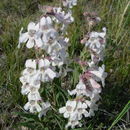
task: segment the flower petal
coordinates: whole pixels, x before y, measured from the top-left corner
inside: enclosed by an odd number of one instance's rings
[[[48,75],[50,79],[54,79],[56,77],[56,73],[49,68],[46,70],[46,72]]]
[[[46,18],[44,17],[42,17],[40,21],[40,25],[46,25]]]
[[[24,108],[26,111],[30,109],[30,103],[28,101],[24,106]]]
[[[49,67],[50,65],[50,61],[47,59],[40,59],[39,62],[39,68],[43,68],[42,67],[45,69]]]
[[[34,39],[29,39],[26,45],[26,47],[30,49],[30,48],[34,48],[33,47],[35,43],[34,44]]]
[[[66,107],[63,107],[59,109],[59,113],[65,113],[66,111]]]
[[[31,59],[27,59],[29,60],[26,60],[25,66],[27,67],[25,68],[31,68],[36,69],[36,61]]]
[[[35,30],[35,28],[36,24],[34,22],[30,22],[28,25],[28,29],[27,27],[28,31],[31,30]]]
[[[101,87],[100,84],[97,83],[94,79],[90,78],[89,80],[93,88],[100,88]]]
[[[52,21],[50,17],[47,17],[46,19],[48,24],[52,24]]]
[[[41,47],[43,46],[43,43],[41,39],[39,38],[37,39],[35,39],[36,45],[36,46],[40,48]]]
[[[65,112],[64,114],[64,118],[69,118],[70,114],[69,116],[69,113]]]

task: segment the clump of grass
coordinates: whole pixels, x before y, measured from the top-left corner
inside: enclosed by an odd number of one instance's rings
[[[130,8],[130,4],[129,0],[119,0],[121,1],[113,0],[80,0],[78,6],[73,10],[74,12],[75,22],[69,30],[71,41],[70,39],[71,45],[69,49],[70,56],[73,58],[80,55],[85,60],[88,56],[86,50],[83,50],[80,41],[85,33],[87,29],[84,24],[85,20],[82,18],[84,10],[91,11],[96,11],[102,19],[102,22],[96,29],[100,30],[102,26],[106,26],[108,30],[106,53],[104,64],[106,65],[106,68],[108,73],[108,77],[106,82],[106,86],[102,94],[101,106],[100,104],[99,110],[94,118],[88,119],[84,122],[84,126],[81,130],[92,129],[108,129],[111,125],[114,120],[117,124],[114,123],[115,127],[112,129],[119,129],[124,128],[123,123],[127,129],[130,121],[127,114],[118,122],[116,122],[116,116],[122,111],[124,107],[130,99],[129,92],[130,94],[130,88],[129,84],[130,80],[130,41],[129,39],[130,35],[129,31],[130,13],[129,15]],[[20,73],[24,66],[23,65],[27,57],[32,57],[33,52],[25,50],[26,49],[17,50],[18,37],[21,26],[26,27],[29,22],[35,18],[40,14],[38,10],[38,4],[52,4],[57,1],[46,0],[44,3],[42,0],[22,0],[24,1],[16,0],[5,0],[0,2],[0,17],[1,15],[0,24],[0,100],[0,125],[2,129],[21,128],[19,127],[25,126],[31,129],[40,129],[49,130],[53,128],[55,130],[59,129],[63,130],[66,123],[61,115],[59,115],[57,110],[49,111],[48,116],[43,118],[39,120],[36,115],[29,114],[25,112],[22,108],[23,104],[25,104],[26,100],[20,93],[20,85],[18,77],[20,76]],[[55,84],[51,84],[45,88],[43,88],[40,93],[47,97],[56,103],[54,107],[58,109],[60,107],[64,104],[67,97],[66,90],[69,88],[61,88],[61,80],[56,80]],[[65,80],[71,80],[71,84],[68,86],[72,89],[77,81],[80,69],[78,65],[73,64],[74,72],[69,74]],[[130,109],[129,105],[125,111],[125,112]]]

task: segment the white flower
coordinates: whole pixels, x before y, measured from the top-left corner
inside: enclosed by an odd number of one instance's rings
[[[20,48],[20,44],[23,43],[27,42],[26,47],[28,48],[30,48],[34,47],[35,44],[39,46],[41,46],[38,44],[42,44],[41,43],[40,39],[37,39],[36,41],[36,34],[39,28],[39,24],[35,24],[34,22],[30,22],[28,25],[28,30],[27,28],[28,32],[24,33],[22,33],[23,29],[23,27],[20,31],[19,41],[18,48]]]
[[[20,80],[20,81],[23,85],[30,82],[30,77],[27,75],[23,75],[19,78]]]
[[[89,48],[91,51],[92,49],[92,52],[96,53],[98,55],[99,59],[103,60],[102,59],[102,56],[103,58],[102,53],[105,47],[106,37],[105,39],[106,34],[106,30],[107,29],[103,28],[103,32],[91,32],[89,35],[89,39],[86,41],[85,46]]]
[[[59,52],[62,48],[60,44],[56,41],[55,40],[52,44],[48,44],[48,46],[46,50],[46,52],[50,55],[55,55],[59,54]]]
[[[68,90],[68,92],[70,95],[74,95],[81,96],[82,95],[91,97],[92,93],[91,90],[87,89],[85,84],[84,84],[82,80],[80,80],[78,84],[77,84],[75,89],[71,91]]]
[[[63,65],[64,63],[64,62],[61,58],[54,56],[52,56],[51,59],[52,66],[58,66],[59,67]]]
[[[94,103],[91,103],[89,113],[89,117],[94,116],[96,114],[93,112],[98,110],[98,105]]]
[[[67,48],[68,46],[69,38],[65,37],[67,38],[62,38],[62,37],[58,39],[58,41],[63,48]]]
[[[22,85],[21,89],[21,93],[24,95],[28,94],[30,91],[30,87],[29,83],[24,83],[26,84]]]
[[[40,20],[40,29],[43,31],[50,29],[52,26],[52,22],[51,18],[47,16],[48,17],[42,17]]]
[[[48,59],[40,59],[39,62],[39,70],[40,68],[39,73],[41,73],[41,79],[43,82],[47,82],[53,80],[56,76],[56,72],[55,72],[50,68],[48,67],[50,67],[50,63]]]
[[[31,76],[30,79],[30,85],[34,86],[38,88],[37,86],[40,86],[41,82],[41,75],[38,70],[37,70],[35,75]]]
[[[39,102],[35,101],[31,100],[32,101],[27,102],[24,107],[24,108],[27,112],[29,110],[31,113],[40,112],[42,109],[38,103]]]
[[[56,39],[58,35],[58,34],[55,29],[51,29],[53,28],[46,30],[43,31],[43,32],[42,38],[43,44],[42,48],[46,50],[46,49],[49,45],[53,44],[54,40],[56,40]]]
[[[57,46],[57,48],[53,50],[51,57],[51,60],[52,66],[56,66],[60,67],[64,64],[68,64],[67,60],[68,56],[68,54],[64,48],[61,48],[61,46],[59,46],[59,51]]]
[[[21,89],[21,93],[24,95],[25,93],[25,95],[29,93],[30,92],[32,92],[38,90],[40,87],[41,82],[40,84],[41,77],[39,73],[36,73],[36,74],[32,76],[26,75],[25,75],[21,77],[20,76],[20,81],[21,81],[23,85]]]
[[[41,97],[38,91],[35,87],[33,87],[29,89],[31,89],[31,90],[29,94],[28,95],[28,99],[29,101],[33,100],[37,101],[41,100]]]
[[[75,20],[74,19],[72,16],[72,12],[70,11],[67,13],[64,12],[64,10],[63,12],[61,8],[54,8],[54,11],[55,15],[54,15],[56,19],[56,20],[53,18],[56,22],[62,23],[66,25],[71,23]],[[58,21],[57,22],[57,20],[58,20]]]
[[[77,126],[82,127],[82,124],[77,120],[69,120],[69,121],[65,127],[66,128],[71,127],[72,129],[76,127]]]
[[[18,48],[20,48],[20,44],[23,43],[27,42],[28,38],[28,32],[24,33],[22,33],[23,29],[23,27],[22,27],[19,33],[20,37],[19,36],[19,41]]]
[[[96,93],[92,95],[94,96],[91,97],[91,101],[94,103],[96,103],[96,101],[97,101],[102,97],[98,94],[100,93]]]
[[[38,115],[39,119],[40,118],[44,115],[45,116],[47,112],[50,108],[51,104],[48,102],[43,102],[41,105],[42,109],[40,113]]]
[[[63,6],[70,8],[72,8],[72,7],[77,5],[77,0],[63,0]]]
[[[26,61],[25,66],[27,68],[37,69],[36,68],[36,61],[31,59],[30,59]]]
[[[40,84],[35,86],[32,86],[28,83],[27,83],[23,85],[21,89],[21,93],[24,95],[25,95],[31,92],[38,91],[40,87]]]
[[[69,118],[70,116],[74,111],[76,107],[76,103],[77,105],[76,101],[72,101],[68,100],[66,103],[66,106],[59,109],[59,113],[63,113],[65,118]]]
[[[107,77],[107,73],[103,71],[105,71],[105,65],[102,65],[102,67],[99,67],[98,70],[89,71],[96,76],[99,80],[101,80],[103,87],[105,86],[105,78]]]
[[[38,61],[39,69],[44,69],[44,70],[50,67],[50,61],[47,59],[41,59]]]
[[[90,108],[89,111],[88,115],[91,117],[92,116],[94,116],[94,111],[97,111],[98,110],[98,106],[95,102],[94,100],[88,101],[87,99],[85,102],[89,107]]]
[[[92,78],[89,79],[89,80],[91,84],[92,88],[99,89],[101,88],[100,84],[99,84]]]
[[[26,60],[25,66],[27,68],[23,70],[25,71],[22,72],[23,75],[30,75],[28,74],[32,75],[36,73],[36,61],[31,59],[30,59]]]
[[[55,74],[57,73],[52,70],[53,69],[48,68],[48,70],[47,68],[43,74],[42,72],[42,80],[43,82],[47,82],[53,80],[57,75]]]
[[[82,115],[85,115],[83,116],[88,117],[88,111],[86,110],[88,107],[86,103],[82,103],[80,100],[77,105],[76,110],[78,114],[78,120],[81,120],[82,119]]]

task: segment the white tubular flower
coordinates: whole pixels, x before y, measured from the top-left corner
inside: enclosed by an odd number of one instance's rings
[[[30,91],[30,87],[29,83],[24,83],[26,84],[22,85],[21,89],[21,93],[24,95],[27,95]]]
[[[52,66],[58,66],[59,67],[63,65],[64,63],[64,61],[62,59],[55,56],[51,57],[52,62],[51,60]]]
[[[51,55],[49,56],[54,55],[58,55],[60,50],[62,49],[61,45],[56,41],[55,40],[52,44],[48,45],[48,48],[46,50],[47,53]]]
[[[27,93],[31,92],[35,90],[38,90],[40,87],[40,80],[41,76],[37,73],[36,74],[32,76],[26,75],[20,77],[20,80],[22,84],[23,84],[21,89],[21,93],[24,95],[29,94]]]
[[[51,63],[50,62],[48,59],[40,59],[38,63],[39,63],[38,66],[39,64],[39,69],[45,69],[49,68]]]
[[[106,28],[103,28],[103,32],[91,32],[89,35],[89,39],[86,41],[85,46],[89,48],[92,52],[96,53],[101,60],[102,58],[102,54],[103,56],[102,51],[103,51],[105,47],[106,37],[105,39],[106,33]]]
[[[40,59],[39,62],[39,68],[40,70],[39,71],[41,75],[41,81],[46,82],[53,80],[56,76],[56,72],[54,72],[50,67],[49,69],[50,65],[50,61],[47,59]]]
[[[33,100],[37,101],[41,100],[41,97],[38,91],[35,87],[31,87],[33,88],[30,88],[30,93],[28,95],[28,99],[29,101]]]
[[[43,31],[47,30],[51,28],[52,28],[52,22],[51,18],[47,16],[48,17],[42,17],[40,20],[40,29]]]
[[[50,108],[51,104],[48,102],[43,102],[41,105],[41,107],[42,109],[38,115],[39,118],[41,118],[41,117],[46,115],[47,112]]]
[[[31,92],[38,91],[40,87],[40,84],[35,86],[32,86],[28,83],[27,83],[23,85],[21,89],[21,93],[24,95],[25,95]]]
[[[25,105],[24,108],[27,112],[29,110],[31,113],[40,112],[42,109],[38,103],[38,102],[34,100],[32,100],[28,101]]]
[[[36,72],[36,61],[31,59],[28,60],[27,59],[25,65],[26,69],[24,69],[24,72],[23,70],[22,75],[34,75]]]
[[[76,107],[76,103],[77,105],[76,101],[72,101],[68,100],[66,103],[66,106],[59,109],[59,113],[60,113],[64,114],[64,118],[69,118],[74,111]]]
[[[60,67],[64,64],[68,64],[67,60],[68,54],[64,48],[63,47],[61,48],[60,44],[56,49],[56,45],[55,48],[53,50],[51,57],[52,66],[56,66]],[[59,50],[58,48],[59,46]]]
[[[95,111],[99,110],[98,109],[98,105],[96,104],[96,100],[95,102],[92,98],[91,101],[86,100],[85,102],[87,106],[88,105],[89,108],[88,117],[94,116],[95,115],[94,112]],[[97,101],[98,101],[98,100],[97,99]]]
[[[91,88],[87,87],[86,86],[83,82],[81,78],[78,84],[77,84],[75,89],[71,91],[68,90],[68,92],[70,95],[83,96],[92,97],[93,90]]]
[[[86,110],[88,107],[89,106],[85,103],[82,103],[80,100],[77,105],[76,110],[78,114],[78,120],[81,120],[84,114],[85,117],[88,117],[88,111]]]
[[[58,39],[58,43],[62,46],[60,47],[67,49],[69,42],[69,38],[65,37],[67,38],[62,38]]]
[[[23,85],[30,82],[30,77],[27,75],[22,75],[19,79],[20,81]]]
[[[20,44],[23,43],[27,42],[26,46],[27,48],[31,48],[34,47],[35,44],[39,46],[39,40],[41,43],[40,39],[36,39],[36,34],[39,28],[39,24],[35,24],[34,22],[30,22],[28,25],[28,30],[27,28],[28,32],[24,33],[22,33],[23,27],[20,32],[19,41],[18,48],[20,48]]]
[[[71,95],[75,95],[79,96],[82,95],[86,95],[86,86],[81,79],[77,85],[76,84],[76,89],[75,89],[71,91],[68,90],[68,93]]]
[[[35,23],[31,22],[30,24],[29,22],[28,29],[28,40],[27,45],[26,43],[27,48],[32,48],[35,44],[35,36],[37,29],[37,27]]]
[[[63,0],[63,6],[70,8],[74,8],[72,7],[77,5],[77,0]]]
[[[98,110],[98,105],[94,103],[91,103],[89,113],[89,117],[94,116],[96,114],[93,112]]]
[[[19,33],[20,37],[19,35],[19,41],[18,48],[20,48],[20,44],[23,43],[27,42],[28,38],[29,38],[28,33],[29,32],[23,33],[22,34],[23,28],[24,27],[22,27]]]
[[[75,20],[74,19],[72,16],[72,12],[70,11],[67,13],[64,12],[64,10],[63,12],[61,8],[54,8],[54,12],[55,16],[54,14],[55,18],[52,19],[59,23],[62,23],[66,25],[71,23]]]
[[[92,88],[96,89],[100,89],[101,88],[100,84],[96,82],[93,78],[90,78],[89,80],[92,87]]]
[[[27,78],[29,80],[24,83],[23,84],[21,91],[22,94],[25,95],[31,92],[32,92],[32,93],[37,91],[37,93],[40,87],[41,83],[40,79],[41,81],[41,75],[38,73],[34,74],[36,75],[29,77],[30,76],[26,76]]]
[[[97,77],[97,80],[100,80],[102,83],[103,88],[105,85],[105,78],[107,77],[107,73],[105,71],[105,65],[102,65],[102,67],[99,67],[98,70],[94,70],[89,72],[93,74]]]
[[[54,41],[55,39],[56,41],[56,39],[58,35],[58,34],[55,29],[51,28],[53,29],[44,30],[43,33],[42,38],[43,44],[42,48],[46,50],[47,47],[51,45]]]
[[[77,126],[82,127],[82,124],[77,120],[69,120],[66,126],[65,125],[66,130],[69,126],[70,127],[73,129]]]
[[[95,103],[102,97],[99,95],[100,94],[95,92],[91,98],[91,100],[94,104]]]
[[[55,74],[57,73],[53,71],[53,70],[49,68],[43,73],[42,74],[42,81],[45,82],[52,81],[57,75]]]
[[[25,64],[26,68],[29,68],[36,69],[36,61],[31,59],[27,60]]]

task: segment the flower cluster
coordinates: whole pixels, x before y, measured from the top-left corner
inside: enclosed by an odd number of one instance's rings
[[[87,48],[88,46],[91,55],[91,59],[90,66],[97,64],[98,64],[99,61],[103,61],[103,51],[105,48],[106,38],[105,40],[106,32],[106,28],[101,29],[104,31],[102,32],[91,32],[87,34],[83,40],[81,40],[81,42],[83,45],[84,43]]]
[[[64,118],[67,118],[68,120],[68,124],[67,122],[66,128],[71,127],[71,128],[75,128],[77,126],[81,127],[82,125],[80,121],[83,117],[89,117],[94,116],[94,111],[98,110],[98,105],[97,103],[101,97],[100,98],[100,94],[102,90],[100,83],[101,83],[104,88],[105,84],[105,79],[107,75],[107,74],[105,71],[105,67],[104,63],[100,68],[97,64],[101,61],[103,61],[103,52],[105,48],[106,38],[106,28],[103,28],[103,32],[89,32],[80,43],[84,44],[86,48],[87,47],[89,51],[91,56],[91,60],[89,62],[83,61],[79,61],[80,65],[82,65],[83,71],[79,78],[79,83],[77,84],[75,89],[71,91],[68,90],[68,93],[70,96],[75,95],[75,98],[67,101],[65,106],[59,109],[59,113],[63,114]]]
[[[50,108],[50,103],[48,102],[43,102],[41,97],[39,91],[41,84],[41,82],[47,82],[51,81],[55,78],[57,74],[52,68],[50,65],[50,61],[48,59],[44,58],[45,59],[40,59],[36,60],[28,59],[25,64],[25,67],[27,67],[23,70],[22,75],[20,78],[21,84],[22,82],[21,92],[23,95],[27,95],[28,99],[28,101],[25,105],[24,108],[25,110],[29,110],[32,113],[36,112],[40,112],[39,115],[44,114],[45,116],[46,112],[45,111]],[[44,111],[44,113],[40,113],[43,111]]]
[[[42,82],[43,83],[48,82],[52,82],[54,78],[58,78],[60,76],[64,74],[64,69],[63,65],[68,64],[68,55],[67,51],[69,39],[66,37],[64,37],[64,33],[60,33],[65,31],[66,27],[75,20],[72,18],[72,13],[68,12],[67,13],[63,11],[60,7],[55,7],[45,6],[45,7],[41,9],[43,10],[44,14],[37,23],[31,22],[29,23],[27,28],[27,32],[23,33],[23,28],[21,28],[20,32],[18,48],[20,48],[22,43],[26,43],[26,47],[30,49],[33,48],[35,49],[36,57],[37,58],[31,59],[27,59],[25,64],[25,68],[22,72],[20,79],[21,83],[22,83],[21,92],[23,95],[27,95],[29,101],[25,104],[24,109],[31,112],[31,113],[35,113],[37,112],[39,113],[39,117],[46,114],[46,113],[49,109],[51,105],[49,102],[44,102],[40,95],[39,90]],[[60,25],[58,24],[62,25],[62,29],[56,27]],[[73,5],[75,5],[74,2]]]

